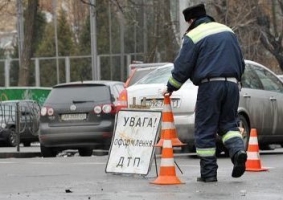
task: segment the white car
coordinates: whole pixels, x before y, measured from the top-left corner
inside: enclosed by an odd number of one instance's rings
[[[161,93],[165,86],[171,74],[171,71],[173,67],[172,63],[159,67],[150,73],[140,80],[135,84],[131,86],[126,89],[127,93],[127,103],[128,107],[133,107],[134,101],[134,96],[136,99],[136,104],[142,105],[144,97],[146,98],[145,104],[152,109],[158,110],[162,110],[163,106],[163,97]],[[191,81],[187,81],[180,90],[173,93],[171,97],[172,110],[174,114],[174,120],[178,135],[178,138],[182,141],[193,141],[194,122],[195,108],[195,104],[197,95],[197,91],[198,87],[194,86]],[[188,134],[189,131],[192,134]]]
[[[252,127],[257,129],[259,144],[262,149],[266,147],[270,144],[283,144],[283,84],[279,79],[272,71],[260,64],[252,61],[246,60],[246,67],[245,72],[242,78],[242,89],[240,93],[240,101],[238,109],[239,119],[239,127],[243,127],[243,135],[245,142],[247,148],[248,145],[249,134]],[[134,103],[139,104],[144,103],[152,109],[158,109],[162,110],[163,106],[163,97],[161,94],[171,74],[173,63],[159,67],[144,77],[135,84],[125,89],[120,95],[120,99],[123,99],[125,104],[130,108]],[[177,91],[172,93],[171,98],[172,109],[174,116],[174,120],[177,131],[178,137],[182,142],[188,144],[182,149],[192,151],[194,150],[194,134],[195,106],[197,95],[197,87],[189,80]],[[219,153],[226,150],[221,142],[218,142],[217,148]]]
[[[283,75],[277,75],[282,81],[283,81]]]

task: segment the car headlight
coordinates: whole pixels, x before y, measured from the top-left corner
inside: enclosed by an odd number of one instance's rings
[[[6,129],[6,123],[0,123],[0,127],[4,129],[5,127]]]

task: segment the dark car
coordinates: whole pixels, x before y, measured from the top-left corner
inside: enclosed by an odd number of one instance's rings
[[[106,149],[110,147],[112,137],[114,128],[116,112],[120,109],[120,104],[118,100],[119,93],[124,89],[124,82],[114,81],[85,81],[83,82],[75,82],[60,84],[53,87],[44,104],[41,110],[40,125],[40,131],[39,136],[41,152],[43,157],[54,157],[61,151],[69,149],[77,149],[80,156],[91,156],[94,149],[101,148]]]
[[[20,139],[20,143],[23,143],[24,146],[30,146],[32,142],[38,142],[39,119],[40,115],[40,108],[39,104],[35,101],[31,100],[10,100],[6,101],[0,101],[0,142],[5,146],[18,146],[18,135]],[[20,123],[17,123],[17,116],[20,120]],[[19,125],[19,127],[16,126]]]

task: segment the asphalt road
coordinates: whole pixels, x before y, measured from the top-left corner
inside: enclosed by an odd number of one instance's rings
[[[176,169],[176,176],[184,183],[175,185],[158,185],[150,183],[157,178],[156,169],[160,171],[160,157],[157,158],[157,168],[153,163],[147,176],[105,173],[105,168],[108,160],[108,156],[79,157],[76,153],[72,154],[63,154],[55,158],[44,158],[40,157],[26,158],[21,159],[12,157],[4,159],[0,159],[0,200],[8,199],[17,200],[24,200],[28,199],[39,200],[60,200],[64,199],[77,200],[83,199],[114,200],[161,200],[190,199],[199,200],[203,199],[224,200],[240,199],[255,200],[264,199],[279,200],[283,200],[283,148],[272,151],[264,151],[260,152],[260,159],[263,167],[267,167],[268,171],[260,172],[246,172],[241,178],[235,179],[231,177],[232,164],[229,158],[219,158],[218,161],[219,166],[217,183],[201,183],[196,181],[196,178],[199,174],[199,159],[194,156],[175,154],[174,159],[178,166]],[[27,147],[19,149],[23,152],[29,152],[38,150],[39,146]],[[0,148],[2,153],[6,148]]]

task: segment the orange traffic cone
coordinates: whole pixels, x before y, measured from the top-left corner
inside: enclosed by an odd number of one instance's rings
[[[154,146],[158,147],[162,147],[164,140],[164,135],[165,131],[169,131],[169,138],[167,139],[171,139],[172,145],[173,146],[179,146],[186,145],[180,141],[177,136],[176,128],[174,122],[174,118],[171,106],[171,102],[170,97],[169,95],[165,95],[164,98],[164,102],[162,114],[162,119],[161,134],[159,142]]]
[[[172,142],[170,138],[169,139],[170,134],[168,130],[166,130],[164,134],[164,136],[161,161],[160,168],[160,172],[158,178],[152,182],[150,183],[154,184],[165,185],[182,184],[182,183],[176,175],[175,165],[174,161],[173,154]]]
[[[262,168],[260,159],[259,150],[257,135],[257,132],[255,128],[251,129],[249,141],[248,152],[247,150],[248,157],[246,163],[246,171],[267,171],[267,169],[266,168]]]

